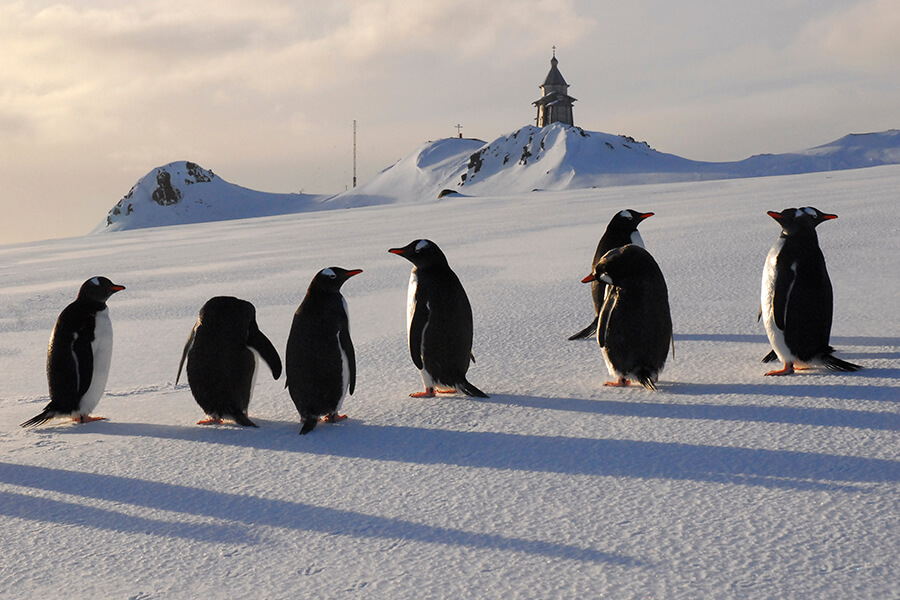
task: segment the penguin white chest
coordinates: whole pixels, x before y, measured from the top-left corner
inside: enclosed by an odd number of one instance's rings
[[[642,248],[646,247],[639,231],[636,230],[631,233],[630,238],[631,243]]]
[[[416,296],[418,284],[417,272],[413,270],[410,277],[408,289],[407,308],[407,330],[409,331],[412,322],[416,307]]]
[[[96,407],[105,390],[110,368],[113,343],[113,336],[111,322],[109,318],[108,308],[96,313],[94,336],[91,346],[93,357],[93,371],[90,386],[80,400],[78,414],[89,415]]]

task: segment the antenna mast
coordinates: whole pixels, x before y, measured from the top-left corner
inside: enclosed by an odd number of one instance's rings
[[[357,185],[357,122],[354,118],[353,123],[353,161],[352,182],[352,186],[354,189]]]

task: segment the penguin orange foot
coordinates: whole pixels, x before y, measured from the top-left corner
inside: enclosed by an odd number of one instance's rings
[[[410,394],[410,397],[415,398],[432,398],[436,396],[434,388],[429,388],[424,389],[426,390],[422,392],[415,392]]]
[[[213,418],[211,417],[204,420],[197,421],[197,425],[205,425],[222,424],[224,420],[217,418]]]
[[[794,367],[792,362],[784,363],[784,368],[780,370],[776,370],[770,371],[765,374],[767,376],[777,376],[793,374],[795,372]]]
[[[347,414],[341,415],[337,413],[333,413],[335,414],[327,415],[321,417],[321,421],[326,423],[333,422],[339,422],[347,419]]]
[[[604,383],[604,386],[611,387],[630,387],[630,381],[624,378],[621,378],[616,381],[608,381]]]
[[[84,424],[85,423],[102,420],[105,420],[106,417],[85,415],[81,415],[81,416],[73,419],[73,421]]]

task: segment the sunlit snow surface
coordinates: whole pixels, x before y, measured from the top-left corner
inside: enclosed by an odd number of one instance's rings
[[[12,598],[774,598],[887,598],[900,596],[900,282],[899,166],[832,173],[465,198],[123,232],[0,247],[0,596]],[[235,295],[255,303],[260,328],[283,354],[291,319],[314,273],[331,265],[365,269],[344,286],[358,362],[357,392],[343,404],[350,419],[299,437],[298,416],[283,385],[263,369],[249,413],[260,429],[193,424],[203,417],[186,384],[173,385],[181,352],[201,305],[214,295]],[[677,350],[660,377],[659,392],[601,387],[607,375],[596,341],[566,341],[593,317],[589,286],[580,284],[610,216],[625,208],[657,213],[641,225],[642,237],[667,277]],[[840,215],[817,230],[836,291],[832,342],[840,357],[867,367],[857,374],[805,371],[792,377],[767,378],[765,330],[756,320],[764,260],[780,229],[765,211],[810,205]],[[386,252],[420,237],[439,243],[467,290],[475,315],[475,357],[468,378],[492,398],[408,398],[422,383],[408,355],[405,322],[409,264]],[[58,312],[73,299],[82,280],[103,274],[128,288],[108,303],[116,339],[107,393],[95,411],[109,419],[80,426],[60,421],[36,430],[18,427],[48,401],[44,365],[47,341]]]

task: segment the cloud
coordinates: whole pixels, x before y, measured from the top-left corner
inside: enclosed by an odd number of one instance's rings
[[[900,69],[897,59],[900,54],[900,13],[896,0],[863,0],[834,11],[808,24],[798,36],[798,47],[809,49],[824,63],[862,71],[886,71],[895,72]]]

